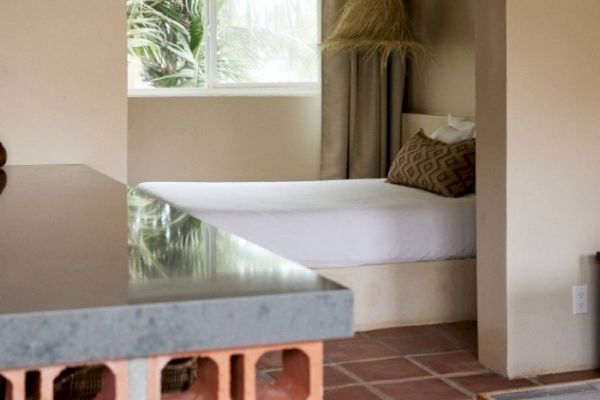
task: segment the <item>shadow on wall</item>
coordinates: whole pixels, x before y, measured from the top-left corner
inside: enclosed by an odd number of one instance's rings
[[[581,256],[579,262],[581,278],[580,282],[589,284],[588,293],[588,299],[589,309],[593,313],[592,318],[593,321],[600,321],[600,252],[596,253],[598,254]],[[598,323],[596,322],[593,326],[593,332],[592,334],[595,339],[595,352],[594,357],[597,365],[600,365],[600,339]]]
[[[445,115],[449,112],[458,115],[474,117],[475,113],[475,53],[474,14],[475,0],[411,0],[409,4],[411,18],[415,28],[415,33],[423,42],[427,49],[422,55],[410,61],[407,88],[406,111],[416,113]]]

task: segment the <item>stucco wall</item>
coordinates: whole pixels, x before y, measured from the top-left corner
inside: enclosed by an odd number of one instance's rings
[[[85,163],[118,180],[125,181],[127,172],[127,147],[126,39],[125,2],[121,0],[53,1],[21,0],[17,1],[0,1],[0,114],[0,140],[9,151],[9,164],[59,164]]]

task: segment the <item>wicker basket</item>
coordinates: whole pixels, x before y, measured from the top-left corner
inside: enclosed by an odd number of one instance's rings
[[[54,382],[54,400],[92,400],[97,396],[101,389],[102,385],[102,374],[105,367],[101,366],[90,366],[92,367],[70,368],[65,369]]]
[[[54,386],[55,400],[92,400],[97,396],[101,389],[102,385],[102,373],[105,366],[96,366],[73,368],[69,368],[63,371],[55,381]],[[182,392],[187,390],[196,379],[198,375],[197,366],[197,359],[193,358],[186,359],[177,359],[170,362],[163,370],[161,376],[161,393],[167,393]],[[2,383],[0,380],[0,393],[2,393]]]
[[[187,359],[176,359],[170,362],[163,370],[161,376],[161,393],[185,392],[190,386],[198,377],[198,360],[195,358],[189,358]]]

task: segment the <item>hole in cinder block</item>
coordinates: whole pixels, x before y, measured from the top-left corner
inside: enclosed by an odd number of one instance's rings
[[[217,400],[218,396],[218,364],[209,358],[201,358],[185,358],[175,359],[171,361],[165,366],[161,372],[161,400],[197,399],[206,400]]]
[[[115,376],[109,368],[103,365],[95,365],[91,366],[79,366],[64,368],[54,381],[54,400],[113,400],[116,396],[116,385]]]
[[[232,400],[244,400],[244,355],[232,355],[230,361],[230,373],[231,381],[230,394]]]
[[[0,400],[11,400],[13,399],[12,394],[12,385],[10,381],[4,377],[5,376],[0,375]]]
[[[272,399],[283,400],[306,400],[310,393],[310,361],[308,356],[302,351],[298,349],[289,349],[282,352],[267,353],[260,358],[256,365],[257,369],[256,374],[256,400],[268,400]],[[265,365],[276,366],[272,370],[264,369]],[[280,368],[276,368],[278,358],[281,358]]]
[[[41,375],[39,371],[27,371],[25,375],[25,400],[40,400],[41,396]]]

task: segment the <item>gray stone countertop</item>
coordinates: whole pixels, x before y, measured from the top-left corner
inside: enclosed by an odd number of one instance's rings
[[[320,277],[312,271],[245,240],[197,220],[161,201],[112,180],[84,166],[24,166],[3,168],[7,183],[0,195],[0,369],[79,362],[101,359],[135,358],[158,354],[337,338],[352,336],[352,291]]]

